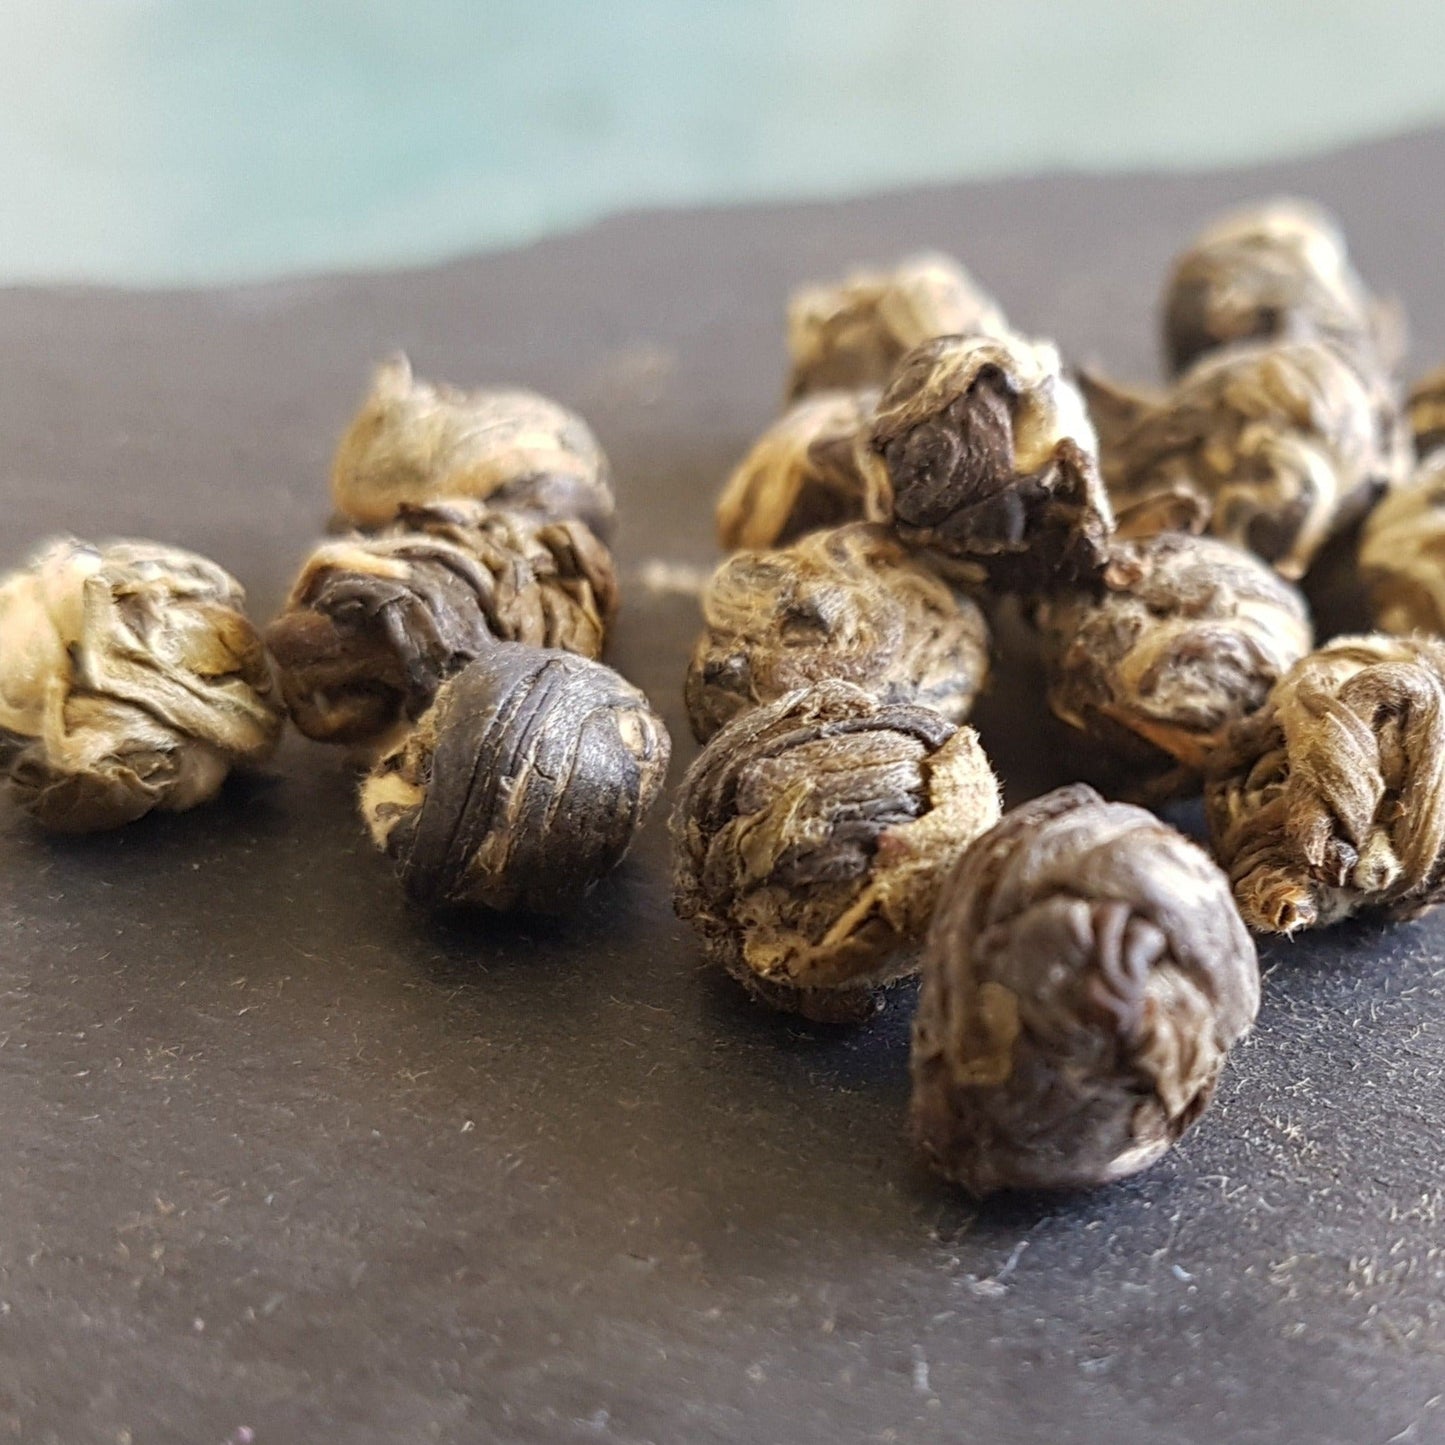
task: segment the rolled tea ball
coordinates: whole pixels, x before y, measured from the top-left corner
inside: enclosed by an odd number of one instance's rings
[[[857,520],[878,520],[887,515],[887,477],[869,446],[869,429],[877,391],[822,391],[795,403],[763,434],[729,478],[716,507],[718,538],[727,550],[783,546],[812,531]]]
[[[1102,1185],[1138,1172],[1157,1161],[1208,1108],[1229,1049],[1249,1031],[1259,1004],[1256,951],[1230,898],[1227,880],[1201,849],[1138,806],[1103,801],[1090,787],[1076,783],[1013,810],[969,848],[945,883],[927,940],[912,1048],[912,1128],[931,1165],[979,1197],[1010,1188],[1051,1189]]]
[[[909,702],[930,707],[956,723],[965,719],[988,674],[988,627],[979,606],[909,550],[883,525],[857,523],[810,535],[784,550],[738,552],[717,570],[701,597],[705,629],[694,650],[685,683],[686,706],[695,736],[702,742],[740,713],[815,682],[836,678],[854,683],[881,702]]]
[[[1142,541],[1114,543],[1098,588],[1058,593],[1040,607],[1052,711],[1144,777],[1160,779],[1163,792],[1197,788],[1200,773],[1230,724],[1262,706],[1271,687],[1314,644],[1308,611],[1298,591],[1251,554],[1217,539],[1173,533]]]
[[[1425,461],[1439,448],[1445,445],[1445,365],[1431,371],[1417,381],[1410,389],[1407,406],[1408,421],[1416,457]]]
[[[1372,635],[1338,638],[1304,658],[1274,687],[1264,707],[1232,728],[1212,760],[1205,798],[1212,847],[1230,878],[1244,920],[1256,930],[1289,934],[1365,912],[1398,919],[1418,916],[1441,900],[1445,860],[1445,643],[1431,638]]]
[[[1235,343],[1255,341],[1316,340],[1329,343],[1358,366],[1389,371],[1398,361],[1403,348],[1402,324],[1396,311],[1375,301],[1351,263],[1342,231],[1331,214],[1309,202],[1282,197],[1228,213],[1208,225],[1175,262],[1164,296],[1164,339],[1169,366],[1178,374],[1203,355]]]
[[[1089,576],[1096,572],[1113,525],[1110,508],[1095,462],[1096,438],[1079,391],[1063,374],[1055,348],[1017,338],[941,337],[912,350],[900,363],[879,404],[872,431],[872,445],[886,465],[893,493],[892,523],[906,542],[931,547],[973,566],[992,586],[1029,591]]]
[[[594,435],[580,416],[550,399],[528,391],[495,389],[470,392],[415,379],[405,357],[396,357],[377,368],[370,393],[340,441],[332,466],[331,489],[338,514],[359,527],[377,527],[392,521],[404,506],[464,497],[547,519],[582,521],[605,539],[616,511],[608,463]]]
[[[117,827],[154,810],[183,811],[214,797],[232,766],[262,763],[275,749],[285,717],[264,647],[244,611],[244,590],[226,571],[193,553],[147,541],[117,541],[97,546],[64,538],[45,545],[24,568],[0,580],[0,769],[13,799],[47,829],[76,833]]]
[[[1358,562],[1360,575],[1367,592],[1375,625],[1384,632],[1401,635],[1417,631],[1445,635],[1445,450],[1436,450],[1418,466],[1409,484],[1388,494],[1367,518],[1361,536]]]
[[[1122,396],[1095,378],[1088,383],[1096,415],[1106,415],[1101,456],[1121,535],[1137,537],[1168,531],[1208,532],[1257,553],[1291,581],[1302,577],[1326,541],[1359,519],[1384,493],[1407,476],[1410,452],[1397,400],[1389,384],[1365,376],[1328,345],[1316,341],[1234,347],[1205,356],[1165,396]]]
[[[851,683],[827,680],[742,715],[714,736],[685,777],[673,813],[676,909],[701,935],[707,954],[765,1004],[823,1022],[856,1022],[875,1011],[881,986],[910,972],[948,867],[970,840],[998,817],[997,782],[971,728],[957,728],[932,710],[905,704],[883,704]]]
[[[378,762],[361,786],[360,809],[374,842],[391,858],[412,900],[428,906],[475,905],[497,910],[560,911],[575,903],[622,860],[661,789],[671,749],[666,729],[641,692],[608,667],[570,653],[498,642],[445,683],[408,737]]]
[[[918,344],[941,335],[1007,335],[1009,327],[1000,308],[957,261],[945,255],[930,252],[905,260],[890,271],[856,271],[841,282],[807,287],[795,292],[788,305],[788,347],[792,365],[788,394],[793,399],[821,390],[883,386],[900,358]]]
[[[567,650],[589,657],[599,656],[618,598],[611,556],[586,526],[576,521],[549,522],[466,499],[404,507],[395,522],[371,535],[356,535],[323,544],[305,561],[283,611],[266,632],[293,720],[304,734],[322,741],[355,744],[376,741],[429,706],[441,682],[498,639]]]

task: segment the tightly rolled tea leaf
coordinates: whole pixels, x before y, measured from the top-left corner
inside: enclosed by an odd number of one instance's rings
[[[705,630],[694,649],[685,684],[687,708],[695,737],[704,742],[736,715],[796,689],[831,677],[853,682],[882,702],[910,702],[929,707],[958,723],[966,717],[988,674],[988,628],[980,608],[880,525],[861,523],[811,534],[787,549],[737,553],[717,570],[702,597]]]
[[[900,358],[918,344],[942,335],[1009,335],[1009,328],[1000,308],[955,259],[931,252],[904,261],[890,271],[858,271],[839,283],[805,287],[791,297],[788,309],[788,344],[792,365],[788,393],[791,400],[820,390],[883,387]]]
[[[545,397],[523,390],[482,390],[469,393],[415,379],[405,357],[397,357],[377,368],[370,393],[343,436],[333,462],[331,484],[336,512],[358,527],[377,527],[392,521],[404,506],[465,497],[550,520],[579,520],[605,539],[616,511],[608,463],[583,418]]]
[[[1373,635],[1337,638],[1301,661],[1278,681],[1261,711],[1234,726],[1211,763],[1205,802],[1212,848],[1229,875],[1244,921],[1261,932],[1292,933],[1370,911],[1391,918],[1414,918],[1440,902],[1445,864],[1445,644],[1432,638]]]
[[[673,815],[676,910],[701,933],[706,952],[762,1002],[819,1021],[856,1022],[875,1011],[881,986],[911,971],[947,867],[969,841],[998,817],[997,782],[971,728],[957,728],[927,708],[881,704],[850,683],[831,680],[785,696],[739,717],[715,735],[689,771],[679,791]]]
[[[1422,461],[1428,460],[1435,451],[1445,445],[1445,365],[1422,376],[1410,389],[1407,407],[1408,420],[1416,457]]]
[[[426,906],[474,905],[496,910],[559,911],[573,905],[622,860],[662,787],[670,751],[669,734],[640,691],[604,665],[571,654],[499,642],[441,686],[434,703],[403,742],[378,762],[361,786],[360,809],[374,842],[394,861],[406,892]]]
[[[1205,798],[1212,847],[1231,880],[1240,911],[1252,929],[1289,934],[1365,911],[1403,919],[1425,912],[1441,899],[1445,862],[1445,643],[1430,638],[1372,635],[1337,638],[1303,659],[1274,687],[1264,707],[1232,728],[1212,760]]]
[[[471,500],[404,507],[395,522],[371,535],[357,535],[320,545],[306,561],[283,611],[266,632],[291,714],[301,732],[318,740],[354,744],[376,740],[429,707],[440,683],[498,639],[555,648],[598,657],[618,599],[610,555],[586,526],[501,511]]]
[[[717,505],[716,519],[720,543],[729,550],[783,546],[814,530],[858,520],[881,520],[887,513],[887,476],[869,446],[869,429],[878,391],[822,391],[793,404],[761,437],[730,477]]]
[[[1375,625],[1385,632],[1402,635],[1417,631],[1445,635],[1445,450],[1437,449],[1418,466],[1409,484],[1388,494],[1367,519],[1360,539],[1359,573],[1366,588]]]
[[[914,349],[899,365],[878,406],[872,433],[873,447],[886,464],[893,495],[892,524],[910,544],[931,547],[969,566],[992,585],[1007,590],[1035,591],[1092,576],[1098,569],[1113,525],[1110,508],[1095,462],[1096,439],[1079,392],[1063,375],[1053,346],[1009,339],[943,337]]]
[[[1256,557],[1217,539],[1173,533],[1142,541],[1114,543],[1098,588],[1058,593],[1038,610],[1045,640],[1050,705],[1057,716],[1093,739],[1104,751],[1136,767],[1139,780],[1158,780],[1156,792],[1184,792],[1198,788],[1200,773],[1231,723],[1261,707],[1272,686],[1313,645],[1311,622],[1301,595]]]
[[[1355,365],[1369,372],[1392,370],[1404,352],[1403,320],[1398,309],[1374,299],[1352,266],[1338,222],[1320,206],[1283,197],[1231,212],[1209,224],[1175,262],[1164,297],[1164,338],[1170,369],[1180,374],[1203,355],[1234,343],[1307,340],[1328,342]]]
[[[1101,457],[1121,536],[1140,537],[1167,531],[1209,532],[1258,554],[1291,580],[1301,577],[1326,541],[1359,519],[1387,490],[1405,479],[1410,453],[1396,398],[1388,384],[1367,378],[1329,346],[1316,342],[1234,347],[1205,357],[1164,396],[1122,393],[1097,378],[1085,378],[1091,404],[1101,419]]]
[[[947,880],[928,937],[912,1051],[912,1127],[921,1149],[934,1167],[978,1196],[1009,1188],[1074,1188],[1105,1184],[1143,1170],[1160,1158],[1207,1109],[1229,1049],[1250,1029],[1258,1009],[1259,979],[1255,950],[1232,903],[1227,881],[1203,851],[1140,807],[1103,801],[1089,787],[1073,784],[1014,810],[969,848]]]
[[[96,546],[66,538],[46,545],[23,568],[0,581],[0,770],[15,801],[50,830],[81,833],[118,826],[154,810],[182,811],[212,798],[234,765],[263,763],[279,739],[285,717],[264,649],[245,613],[241,586],[220,567],[190,552],[145,541],[118,541]]]

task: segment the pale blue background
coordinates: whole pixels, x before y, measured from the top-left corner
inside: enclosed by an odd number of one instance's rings
[[[1436,0],[1371,5],[1312,0],[470,0],[0,0],[0,280],[108,279],[136,283],[183,283],[322,269],[382,267],[515,242],[625,207],[732,199],[833,196],[893,185],[1059,167],[1198,166],[1299,152],[1445,119],[1445,5]]]

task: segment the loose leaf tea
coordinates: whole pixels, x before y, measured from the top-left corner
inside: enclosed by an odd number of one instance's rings
[[[370,394],[342,438],[332,467],[332,495],[338,514],[361,527],[376,527],[391,522],[405,505],[466,497],[551,520],[579,520],[605,538],[610,528],[615,507],[607,461],[589,427],[579,416],[545,397],[522,390],[484,390],[471,393],[414,379],[407,359],[399,356],[376,369]]]
[[[300,731],[317,740],[356,744],[375,740],[429,707],[440,683],[498,639],[564,649],[590,657],[599,656],[618,597],[614,572],[607,549],[579,522],[550,522],[463,500],[403,508],[397,521],[372,536],[353,536],[317,547],[301,570],[283,612],[266,632],[291,713]]]
[[[1007,1188],[1072,1188],[1104,1184],[1147,1168],[1207,1109],[1228,1051],[1251,1027],[1260,1000],[1256,955],[1219,870],[1198,847],[1139,807],[1105,802],[1089,787],[1074,784],[1017,808],[969,848],[945,884],[927,942],[912,1052],[912,1123],[916,1138],[933,1167],[980,1197]]]
[[[447,681],[406,740],[378,762],[360,789],[361,812],[374,841],[395,863],[406,892],[423,906],[475,905],[497,910],[558,911],[573,905],[622,860],[662,787],[670,750],[669,734],[640,691],[604,665],[571,654],[500,642]]]
[[[720,566],[701,598],[706,629],[694,649],[684,693],[694,734],[703,742],[737,714],[811,683],[834,677],[854,683],[882,702],[910,702],[928,706],[956,723],[965,719],[988,672],[988,628],[979,607],[905,547],[885,526],[861,523],[812,534],[785,550],[740,552]]]
[[[1432,638],[1373,635],[1338,638],[1302,660],[1274,687],[1263,709],[1234,727],[1215,756],[1205,797],[1212,846],[1229,875],[1243,917],[1256,930],[1289,934],[1367,911],[1393,918],[1417,917],[1441,900],[1445,862],[1445,644]]]
[[[1102,438],[1101,456],[1121,535],[1134,538],[1169,531],[1210,532],[1258,554],[1291,580],[1301,577],[1328,538],[1353,523],[1409,470],[1408,446],[1394,393],[1384,382],[1367,379],[1327,344],[1302,342],[1232,348],[1205,357],[1164,396],[1122,392],[1097,378],[1084,378]]]
[[[274,750],[285,718],[263,646],[244,612],[244,591],[228,573],[200,556],[147,541],[118,541],[99,546],[68,539],[48,543],[25,567],[0,581],[0,770],[15,801],[49,830],[84,832],[116,827],[154,810],[183,811],[213,797],[234,765],[262,763]]]
[[[904,261],[892,271],[859,271],[839,283],[806,287],[793,294],[788,306],[788,343],[792,366],[788,395],[793,399],[825,389],[877,387],[884,385],[898,360],[916,345],[941,335],[1009,335],[1009,328],[1000,308],[956,260],[941,254],[926,254]]]
[[[1175,263],[1164,297],[1164,340],[1171,371],[1180,374],[1204,354],[1237,342],[1311,340],[1327,342],[1365,371],[1392,370],[1404,351],[1403,321],[1397,308],[1375,301],[1353,268],[1339,224],[1323,209],[1301,200],[1276,199],[1224,215],[1209,225]]]
[[[1112,526],[1110,508],[1095,463],[1096,439],[1079,392],[1063,375],[1053,346],[1010,339],[943,337],[919,346],[902,360],[879,404],[872,432],[873,447],[885,462],[893,491],[893,522],[900,535],[912,544],[932,547],[967,564],[995,587],[1028,591],[1090,576],[1098,569]]]
[[[1436,450],[1418,467],[1409,485],[1391,492],[1368,517],[1362,534],[1359,555],[1359,573],[1367,589],[1375,625],[1387,633],[1402,634],[1418,631],[1445,635],[1445,450]]]
[[[1439,448],[1445,445],[1445,365],[1433,370],[1420,379],[1410,390],[1408,402],[1408,419],[1416,456],[1422,461],[1427,459]]]
[[[1258,709],[1279,677],[1310,650],[1313,640],[1308,612],[1299,593],[1253,555],[1215,539],[1169,533],[1146,541],[1115,543],[1098,588],[1060,593],[1039,609],[1046,647],[1050,704],[1055,714],[1148,778],[1156,778],[1155,795],[1198,788],[1199,774],[1230,723]]]
[[[957,728],[929,708],[881,703],[850,683],[829,680],[739,716],[712,739],[689,771],[680,789],[673,816],[677,913],[698,928],[708,954],[764,1003],[820,1021],[854,1022],[874,1012],[880,986],[911,971],[943,877],[963,847],[998,817],[997,782],[971,728]]]
[[[726,549],[781,547],[814,530],[858,520],[879,520],[887,515],[887,476],[869,445],[869,429],[878,391],[820,392],[796,403],[762,435],[729,479],[718,502],[716,516],[719,540]]]

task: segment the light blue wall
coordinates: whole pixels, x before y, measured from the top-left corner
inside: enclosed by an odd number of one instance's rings
[[[884,186],[1051,167],[1178,166],[1264,158],[1445,119],[1445,5],[1436,0],[1367,5],[1319,0],[462,0],[0,0],[0,278],[195,281],[324,268],[381,266],[509,243],[635,204],[840,194]]]

